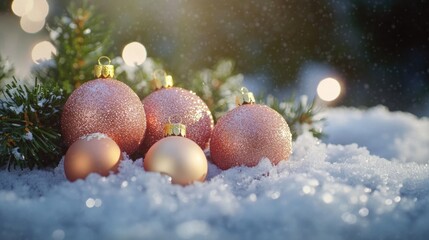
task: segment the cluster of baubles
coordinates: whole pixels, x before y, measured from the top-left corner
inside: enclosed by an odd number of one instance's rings
[[[99,57],[98,63],[93,70],[97,79],[84,83],[72,93],[64,106],[61,121],[61,128],[64,141],[69,147],[64,160],[65,176],[71,181],[84,178],[92,172],[105,176],[112,172],[116,172],[121,158],[121,152],[132,154],[137,151],[145,155],[143,167],[147,171],[157,172],[170,176],[173,183],[185,185],[198,181],[205,181],[208,169],[207,159],[204,150],[209,148],[212,162],[222,169],[243,165],[251,167],[257,165],[262,158],[267,158],[274,164],[288,159],[291,152],[291,135],[288,125],[282,116],[267,106],[255,104],[254,96],[244,88],[237,98],[238,107],[221,117],[215,127],[211,112],[205,103],[195,93],[181,88],[173,87],[173,79],[162,70],[156,71],[152,82],[155,90],[141,101],[135,92],[125,84],[113,78],[114,70],[108,57]],[[108,64],[102,64],[101,59],[108,59]]]

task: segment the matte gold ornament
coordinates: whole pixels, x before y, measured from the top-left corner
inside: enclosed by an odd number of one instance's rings
[[[170,116],[175,116],[180,117],[187,128],[187,137],[199,145],[203,149],[207,148],[214,123],[212,115],[208,107],[201,98],[192,92],[181,88],[173,87],[173,80],[171,76],[166,74],[162,69],[154,72],[152,83],[156,90],[143,99],[143,103],[147,120],[147,126],[145,138],[141,146],[141,152],[146,153],[150,147],[158,141],[163,138],[163,129]]]
[[[107,135],[99,133],[94,133],[80,138],[72,144],[65,155],[64,164],[65,175],[69,181],[73,181],[86,178],[91,173],[97,173],[103,176],[107,176],[111,171],[116,172],[120,161],[121,151],[118,145],[110,138]]]
[[[212,161],[220,168],[224,170],[233,167],[242,165],[251,167],[257,165],[262,158],[268,158],[274,165],[283,160],[287,160],[292,152],[292,135],[288,125],[282,116],[274,110],[264,105],[254,104],[255,100],[252,93],[248,92],[247,88],[242,88],[242,93],[237,98],[237,103],[239,106],[227,113],[219,119],[213,131],[210,143],[210,153]]]
[[[190,184],[196,181],[204,181],[207,175],[208,167],[206,156],[198,144],[189,139],[184,137],[186,133],[186,128],[183,124],[177,123],[168,123],[164,129],[165,138],[161,139],[152,146],[147,153],[144,160],[144,169],[147,171],[157,172],[168,175],[172,178],[172,183],[184,185]]]
[[[70,96],[64,106],[61,121],[61,130],[63,138],[66,144],[70,145],[80,137],[84,135],[97,132],[101,132],[108,135],[120,146],[121,150],[131,154],[137,150],[143,139],[146,129],[146,118],[143,106],[139,98],[132,89],[125,84],[117,80],[108,77],[113,77],[114,71],[113,67],[110,63],[110,59],[106,57],[100,57],[99,64],[94,67],[95,76],[100,78],[85,83],[75,90]],[[104,65],[101,64],[100,60],[105,58],[108,59],[110,64]]]

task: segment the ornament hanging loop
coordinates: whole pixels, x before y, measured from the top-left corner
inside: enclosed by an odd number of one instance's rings
[[[105,56],[102,56],[98,58],[98,65],[111,65],[111,59],[109,57]],[[101,61],[102,59],[106,59],[108,62],[108,64],[102,64]]]
[[[245,87],[243,87],[240,89],[241,93],[236,96],[236,103],[238,106],[246,104],[253,104],[255,103],[255,99],[253,93],[248,91],[249,90]]]
[[[186,125],[182,124],[182,119],[179,115],[180,120],[179,123],[172,123],[171,121],[171,117],[172,117],[171,115],[168,119],[168,123],[164,126],[164,137],[173,136],[179,136],[186,137]],[[172,116],[175,117],[176,115]]]
[[[163,78],[168,74],[162,69],[156,69],[152,74],[153,79],[158,79]]]
[[[154,89],[157,90],[161,89],[162,88],[168,88],[173,87],[173,83],[174,84],[172,76],[167,74],[163,69],[158,69],[154,71],[152,75],[153,78],[151,82]]]
[[[114,67],[115,66],[111,65],[111,60],[109,57],[105,56],[102,56],[98,58],[98,65],[95,65],[94,68],[94,74],[96,78],[113,78],[114,74]],[[108,61],[108,64],[103,64],[102,65],[101,60],[104,59]]]

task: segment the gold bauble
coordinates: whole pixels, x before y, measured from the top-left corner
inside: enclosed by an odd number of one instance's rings
[[[184,185],[190,184],[196,181],[204,181],[207,175],[208,167],[206,156],[198,144],[187,138],[179,136],[169,136],[162,139],[155,143],[148,151],[144,160],[144,170],[149,171],[158,172],[170,176],[172,179],[172,183]]]
[[[121,151],[118,145],[110,138],[105,134],[95,133],[82,137],[73,143],[68,150],[65,156],[64,164],[65,174],[69,181],[73,181],[86,178],[91,173],[97,173],[103,176],[107,176],[112,171],[116,172],[118,167],[121,155]]]

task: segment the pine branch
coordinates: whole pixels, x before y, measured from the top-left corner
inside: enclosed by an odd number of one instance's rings
[[[14,73],[14,68],[9,62],[6,58],[5,60],[0,54],[0,82],[1,84],[2,80],[12,77],[12,76]]]
[[[60,85],[67,93],[71,93],[75,89],[85,82],[94,78],[92,72],[95,60],[106,53],[112,45],[110,34],[112,28],[106,25],[102,16],[98,13],[93,5],[88,4],[87,0],[81,1],[72,1],[63,16],[56,18],[54,25],[48,28],[50,33],[51,41],[56,48],[57,52],[53,59],[54,64],[50,66],[45,66],[48,64],[41,64],[41,69],[36,69],[36,75],[43,79],[56,79]]]
[[[319,138],[325,137],[322,131],[323,118],[318,118],[318,114],[320,110],[316,107],[314,99],[311,103],[308,103],[307,96],[301,96],[301,100],[297,102],[293,96],[288,100],[281,101],[270,95],[264,98],[260,98],[266,105],[272,108],[278,112],[284,117],[290,128],[294,140],[305,131],[311,132],[314,137]]]
[[[199,96],[200,96],[207,105],[213,114],[215,119],[216,120],[226,112],[234,107],[235,107],[235,95],[241,89],[243,82],[243,75],[239,73],[235,73],[234,66],[234,62],[230,60],[222,60],[210,69],[206,69],[196,72],[189,82],[180,84],[193,91]]]
[[[62,89],[52,83],[44,85],[40,84],[36,78],[34,88],[30,88],[25,85],[21,85],[15,78],[10,84],[6,84],[5,88],[0,91],[3,96],[0,100],[0,166],[6,165],[8,169],[18,166],[22,169],[25,168],[56,166],[61,157],[62,152],[60,144],[60,112],[65,101],[65,97]]]
[[[133,89],[136,94],[142,99],[151,93],[153,90],[150,83],[153,77],[153,72],[158,69],[163,69],[163,66],[161,62],[148,57],[143,64],[139,66],[133,67],[127,66],[124,62],[122,58],[118,57],[112,60],[112,64],[115,65],[115,74],[117,79],[123,82]]]

